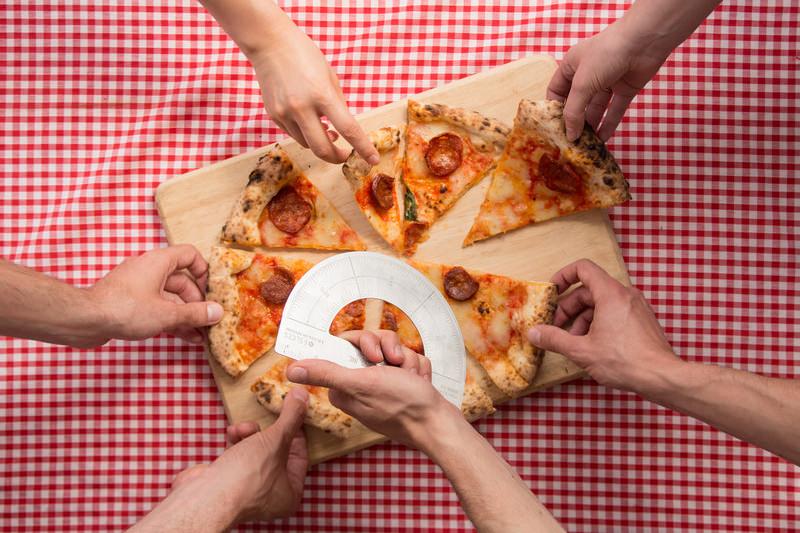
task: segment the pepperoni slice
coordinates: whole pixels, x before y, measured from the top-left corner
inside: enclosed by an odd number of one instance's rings
[[[479,283],[465,270],[461,267],[453,267],[444,275],[444,286],[446,294],[451,298],[458,301],[464,301],[470,299],[477,291],[479,287]]]
[[[359,317],[363,315],[365,310],[365,305],[364,300],[355,300],[345,306],[344,311],[348,316],[355,318]]]
[[[312,205],[306,200],[292,187],[287,185],[282,188],[269,202],[267,206],[269,217],[272,223],[280,230],[286,233],[292,234],[296,234],[308,223],[311,218],[313,209]]]
[[[374,201],[379,208],[386,210],[390,209],[394,204],[394,196],[393,192],[394,186],[394,178],[383,173],[375,175],[371,183],[371,194]]]
[[[451,133],[443,133],[433,138],[429,141],[427,150],[425,156],[426,162],[431,172],[434,176],[441,177],[447,176],[459,168],[462,162],[463,141],[458,135]]]
[[[278,266],[274,268],[273,275],[266,281],[260,284],[260,293],[262,297],[267,303],[277,305],[285,303],[289,296],[294,286],[294,278],[291,272],[284,268]]]
[[[558,163],[545,153],[539,160],[539,173],[543,178],[546,186],[552,190],[568,194],[574,194],[580,190],[582,181],[581,178],[570,164],[566,162]]]
[[[380,328],[393,331],[397,331],[398,329],[397,320],[395,315],[392,311],[388,309],[384,309],[382,318]]]

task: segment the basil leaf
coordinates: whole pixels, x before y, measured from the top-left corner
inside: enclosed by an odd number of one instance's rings
[[[405,208],[404,215],[406,220],[417,221],[417,205],[416,200],[414,194],[409,190],[411,189],[406,188],[405,193]]]

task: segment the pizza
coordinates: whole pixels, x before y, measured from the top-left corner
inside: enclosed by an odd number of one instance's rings
[[[531,384],[539,367],[543,352],[529,343],[526,338],[526,332],[532,325],[551,323],[556,306],[557,290],[553,283],[523,281],[501,276],[466,269],[462,267],[424,263],[411,261],[412,265],[425,275],[445,296],[452,309],[459,324],[467,351],[478,361],[498,388],[508,397],[515,397]]]
[[[209,351],[229,375],[237,376],[274,346],[285,302],[295,284],[313,265],[307,261],[219,247],[213,247],[209,262],[209,276],[207,300],[218,302],[223,308],[223,315],[220,321],[209,328]]]
[[[580,137],[575,143],[567,140],[563,117],[563,104],[550,100],[537,101],[521,100],[516,117],[504,151],[492,173],[491,182],[477,216],[464,241],[465,246],[498,234],[533,223],[585,210],[622,204],[630,199],[628,183],[610,152],[587,123]]]
[[[343,332],[347,331],[364,329],[366,316],[366,299],[358,299],[344,306],[337,314],[334,318],[329,329],[330,334],[334,335],[338,335]]]
[[[286,376],[286,369],[293,360],[287,357],[280,356],[270,370],[251,386],[251,391],[255,394],[258,401],[263,407],[276,416],[280,414],[286,395],[292,387],[301,386],[306,388],[310,394],[305,416],[306,423],[342,439],[349,437],[358,428],[364,428],[361,424],[351,416],[332,405],[328,397],[328,390],[323,387],[300,385],[291,383]]]
[[[370,133],[370,138],[381,156],[380,162],[373,167],[353,151],[343,166],[343,173],[353,189],[357,204],[373,227],[395,250],[406,255],[412,255],[420,243],[427,239],[431,225],[494,166],[503,149],[509,128],[501,123],[475,112],[436,104],[421,104],[409,100],[408,107],[408,124],[404,127],[385,127]]]
[[[286,152],[278,145],[272,145],[258,161],[256,168],[250,173],[248,182],[236,203],[227,222],[223,227],[221,238],[223,242],[245,246],[263,246],[273,248],[307,248],[329,250],[364,250],[365,247],[356,233],[342,218],[331,204],[291,160]]]
[[[353,150],[343,166],[343,174],[353,190],[356,202],[372,226],[388,244],[401,254],[404,250],[405,211],[405,191],[402,181],[402,161],[405,150],[404,127],[386,127],[369,133],[370,139],[380,155],[380,162],[374,166],[370,165]]]

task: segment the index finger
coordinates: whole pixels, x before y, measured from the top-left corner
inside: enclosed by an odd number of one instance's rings
[[[340,389],[346,392],[351,392],[355,390],[360,390],[362,381],[359,377],[357,370],[348,369],[329,361],[318,359],[305,359],[294,362],[286,369],[286,377],[293,382],[307,385],[318,386],[334,389]]]
[[[189,271],[198,283],[201,289],[205,290],[205,284],[208,268],[208,264],[197,249],[193,246],[188,244],[183,244],[159,249],[153,252],[166,258],[171,262],[172,270],[178,270],[185,269]]]
[[[557,272],[550,280],[557,285],[559,294],[565,292],[570,286],[580,282],[589,289],[591,295],[597,299],[612,289],[618,287],[622,287],[621,283],[613,278],[605,271],[595,263],[587,259],[581,259],[566,266]]]
[[[362,158],[372,165],[377,165],[380,161],[380,155],[375,147],[358,123],[350,113],[343,101],[337,101],[322,110],[335,128],[353,147]]]

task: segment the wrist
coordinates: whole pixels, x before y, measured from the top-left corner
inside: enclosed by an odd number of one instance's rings
[[[435,462],[441,464],[440,457],[446,450],[459,443],[465,431],[475,431],[458,408],[442,397],[440,403],[431,411],[425,422],[416,426],[412,434],[413,444]]]
[[[647,372],[635,379],[635,385],[629,390],[641,396],[657,403],[663,403],[663,399],[672,395],[687,378],[687,372],[691,364],[680,359],[673,352],[661,350],[657,353],[643,358],[656,363],[648,365]]]

